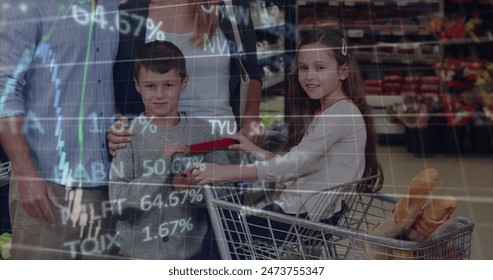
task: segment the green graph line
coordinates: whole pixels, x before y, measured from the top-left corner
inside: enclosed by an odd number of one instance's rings
[[[84,133],[83,129],[84,125],[83,126],[84,116],[84,102],[86,94],[86,86],[87,78],[89,67],[89,63],[91,51],[92,43],[92,39],[94,28],[94,22],[91,22],[89,28],[88,42],[86,51],[86,55],[84,69],[80,102],[79,120],[78,129],[79,154],[79,166],[82,166],[83,153]],[[91,15],[95,14],[95,0],[91,0]],[[79,175],[79,186],[83,185],[82,184],[82,179]]]

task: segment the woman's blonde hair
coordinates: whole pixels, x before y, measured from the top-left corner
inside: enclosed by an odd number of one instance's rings
[[[218,9],[218,5],[220,5],[222,1],[216,0],[190,0],[191,6],[191,10],[193,15],[192,22],[195,26],[195,33],[191,40],[192,44],[196,46],[200,46],[204,43],[206,38],[212,38],[216,33],[219,23],[220,9]]]

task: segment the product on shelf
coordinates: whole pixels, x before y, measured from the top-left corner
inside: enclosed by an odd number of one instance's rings
[[[462,18],[459,18],[455,19],[451,19],[447,20],[443,30],[440,35],[440,39],[444,40],[451,39],[462,39],[466,37],[466,33],[464,25],[464,19]]]
[[[466,58],[459,58],[451,59],[447,58],[442,62],[438,62],[434,64],[435,70],[447,87],[447,89],[456,92],[461,92],[472,88],[478,77],[478,74],[483,67],[484,61],[482,60]]]
[[[276,5],[267,5],[266,1],[257,0],[250,3],[251,7],[251,17],[253,22],[255,26],[263,25],[282,24],[284,21],[284,12],[281,8]]]
[[[474,106],[467,96],[463,94],[459,94],[453,95],[448,94],[446,95],[442,95],[441,99],[443,108],[444,108],[447,125],[452,126],[463,126],[467,124],[473,118],[474,114]]]
[[[442,16],[438,15],[434,15],[436,16],[431,17],[427,25],[427,27],[430,32],[438,34],[441,33],[444,28],[445,24],[445,20]]]
[[[364,83],[365,92],[368,94],[373,95],[381,95],[382,93],[382,87],[383,83],[382,80],[365,80]]]
[[[492,40],[493,36],[493,21],[489,18],[480,18],[479,16],[475,16],[467,21],[465,25],[465,29],[468,35],[477,43],[481,43],[482,40]]]
[[[382,90],[382,95],[400,95],[401,93],[401,87],[402,87],[400,82],[396,82],[388,81],[386,80],[383,85]]]

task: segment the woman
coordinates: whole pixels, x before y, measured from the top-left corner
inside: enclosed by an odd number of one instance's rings
[[[114,71],[115,97],[117,108],[123,116],[136,116],[145,110],[139,95],[134,88],[132,56],[147,42],[158,40],[167,40],[178,46],[183,52],[187,60],[187,69],[191,75],[187,89],[181,96],[179,110],[191,116],[207,119],[215,131],[223,135],[234,133],[239,122],[239,88],[240,82],[236,56],[237,52],[232,26],[225,9],[223,1],[211,0],[190,0],[186,1],[170,0],[130,0],[120,6],[120,43]],[[233,4],[245,53],[242,57],[244,65],[251,79],[245,115],[239,132],[258,145],[265,139],[266,132],[260,124],[259,113],[262,72],[256,57],[255,34],[250,15],[249,2],[245,0],[234,0]],[[109,136],[109,148],[113,150],[123,147],[127,141],[123,135],[112,131]]]

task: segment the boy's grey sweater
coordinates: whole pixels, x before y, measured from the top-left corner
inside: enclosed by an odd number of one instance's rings
[[[205,195],[202,191],[201,187],[193,186],[189,189],[198,192],[195,196],[191,191],[187,193],[178,193],[169,182],[171,177],[169,173],[173,163],[171,158],[165,158],[163,151],[164,144],[174,141],[180,141],[187,145],[213,140],[212,128],[208,122],[199,119],[189,118],[181,114],[180,122],[177,126],[170,128],[159,128],[153,133],[150,126],[146,126],[146,118],[142,115],[131,122],[133,135],[131,143],[125,148],[117,151],[116,156],[113,160],[109,190],[113,213],[118,214],[125,209],[135,209],[129,219],[117,221],[118,241],[120,245],[120,254],[131,258],[142,259],[189,259],[199,256],[204,236],[208,228],[205,203]],[[223,150],[211,153],[204,154],[204,162],[212,162],[222,164],[228,164],[227,155]],[[165,162],[166,172],[162,169]]]

